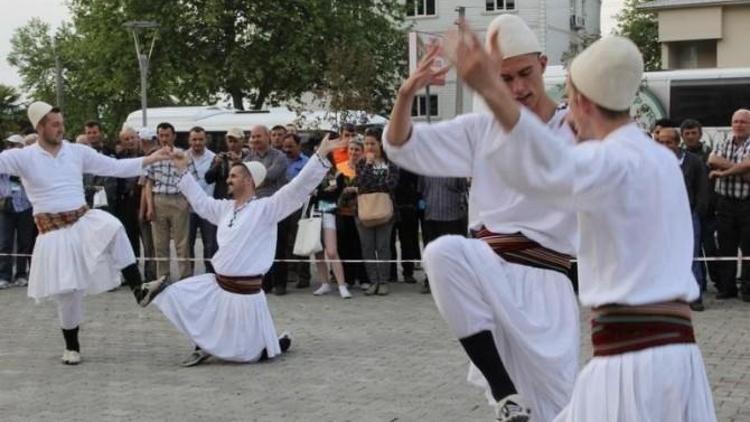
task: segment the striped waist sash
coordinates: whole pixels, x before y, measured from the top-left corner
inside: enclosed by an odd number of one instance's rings
[[[556,271],[568,276],[571,266],[571,256],[547,248],[519,233],[511,234],[499,234],[491,232],[484,227],[479,230],[473,232],[474,237],[485,242],[500,256],[508,262],[544,269]]]
[[[219,286],[224,290],[231,293],[240,294],[256,294],[260,292],[262,288],[262,284],[263,276],[227,276],[216,274],[215,277]]]
[[[75,210],[68,211],[57,213],[42,213],[34,215],[34,220],[38,230],[39,234],[43,234],[52,231],[60,229],[75,224],[89,209],[87,205],[84,205]]]
[[[621,354],[669,344],[689,344],[695,342],[690,309],[688,303],[677,301],[672,301],[638,306],[607,305],[593,309],[592,326],[592,340],[594,352],[594,356],[608,356]]]

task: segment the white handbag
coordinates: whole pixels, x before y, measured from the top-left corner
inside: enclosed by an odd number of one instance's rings
[[[97,191],[95,193],[93,197],[93,208],[100,208],[108,206],[108,202],[106,192],[103,187],[97,187]]]
[[[324,251],[321,240],[322,222],[322,217],[318,214],[312,213],[309,218],[305,218],[310,201],[309,198],[302,210],[301,219],[297,222],[298,226],[293,251],[293,255],[306,257],[322,251]]]

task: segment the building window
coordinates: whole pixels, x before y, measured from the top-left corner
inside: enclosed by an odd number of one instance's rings
[[[412,110],[411,115],[416,117],[423,116],[427,116],[427,97],[424,95],[417,95],[414,99],[412,106]],[[432,94],[428,97],[430,97],[429,106],[430,116],[438,116],[438,97],[436,94]]]
[[[436,0],[407,0],[406,3],[407,10],[406,15],[410,17],[436,16],[435,7]]]
[[[515,0],[485,0],[485,7],[487,12],[504,11],[511,10],[515,10]]]

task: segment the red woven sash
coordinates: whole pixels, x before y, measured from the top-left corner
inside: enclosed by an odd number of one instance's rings
[[[499,234],[491,232],[483,226],[480,230],[473,232],[475,238],[485,241],[495,252],[508,262],[545,269],[557,271],[568,276],[571,266],[572,257],[566,254],[560,253],[547,248],[519,233],[511,234]]]
[[[34,220],[40,235],[51,231],[60,229],[75,224],[89,209],[87,205],[83,205],[83,206],[75,210],[58,213],[42,213],[34,215]]]
[[[695,342],[689,305],[685,302],[674,301],[646,305],[634,306],[608,305],[593,309],[592,328],[592,342],[595,356],[610,356],[660,346],[672,344],[689,344]]]

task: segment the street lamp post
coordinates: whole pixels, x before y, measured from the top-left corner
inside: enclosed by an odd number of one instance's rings
[[[136,52],[139,66],[141,83],[142,126],[147,128],[147,101],[148,73],[151,54],[152,54],[156,38],[155,32],[158,28],[158,23],[150,21],[128,21],[122,25],[131,32],[134,39]],[[154,34],[151,39],[151,44],[148,53],[142,52],[139,37],[140,34],[153,30]]]

